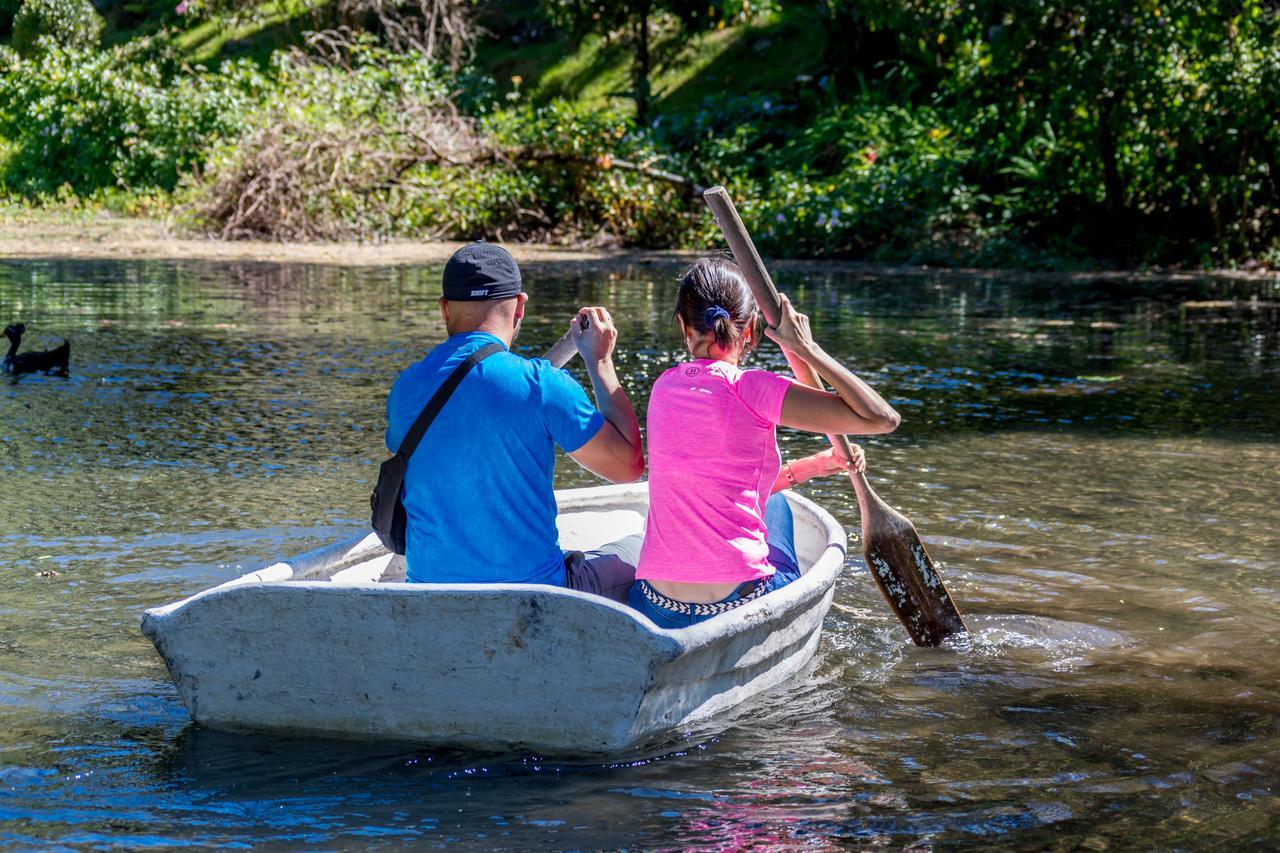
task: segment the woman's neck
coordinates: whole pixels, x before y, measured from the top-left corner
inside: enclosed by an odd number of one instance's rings
[[[693,345],[689,349],[692,358],[726,362],[734,366],[738,366],[741,356],[741,351],[725,351],[713,342],[707,345]]]

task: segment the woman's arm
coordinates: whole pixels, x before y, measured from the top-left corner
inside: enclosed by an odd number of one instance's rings
[[[786,463],[780,471],[771,490],[771,494],[793,487],[811,479],[847,471],[857,473],[865,471],[865,458],[862,448],[856,444],[851,444],[855,454],[853,461],[848,461],[833,448]],[[789,468],[792,477],[786,476]]]
[[[765,334],[790,354],[801,358],[810,365],[834,387],[834,393],[797,384],[789,389],[784,399],[780,421],[785,426],[806,431],[825,434],[876,434],[892,432],[900,423],[901,417],[877,392],[834,359],[812,340],[808,317],[796,311],[784,294],[781,298],[781,316],[777,327],[766,327]]]

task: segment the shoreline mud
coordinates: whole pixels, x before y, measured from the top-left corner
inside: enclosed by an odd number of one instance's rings
[[[395,240],[382,242],[278,243],[208,239],[175,235],[163,222],[145,219],[96,216],[80,221],[0,220],[0,260],[178,260],[346,266],[440,266],[463,242]],[[821,270],[874,277],[948,277],[1095,282],[1111,280],[1197,281],[1209,279],[1242,282],[1272,282],[1280,286],[1280,271],[1262,269],[1240,270],[1143,270],[1107,269],[1060,271],[1036,271],[886,264],[830,259],[786,259],[768,261],[771,270],[809,272]],[[654,250],[603,248],[574,248],[528,243],[506,243],[520,264],[552,271],[612,271],[630,267],[677,270],[703,253],[695,250]]]

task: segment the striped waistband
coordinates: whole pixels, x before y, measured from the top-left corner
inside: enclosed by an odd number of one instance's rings
[[[752,591],[733,600],[710,603],[690,603],[676,600],[659,593],[648,581],[640,580],[640,589],[645,598],[651,603],[665,610],[686,615],[699,616],[707,616],[716,615],[739,607],[765,594],[768,588],[767,578],[751,582],[755,585]]]

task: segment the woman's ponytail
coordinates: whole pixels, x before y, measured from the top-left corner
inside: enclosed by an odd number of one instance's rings
[[[717,344],[723,349],[728,349],[736,342],[739,336],[738,330],[734,325],[730,312],[720,305],[716,304],[708,308],[704,314],[704,323],[710,331],[714,333]]]

